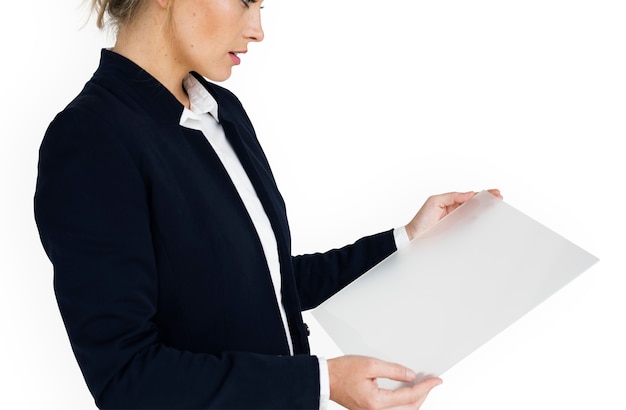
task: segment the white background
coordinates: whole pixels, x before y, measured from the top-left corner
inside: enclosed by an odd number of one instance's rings
[[[626,131],[626,5],[618,0],[436,1],[387,0],[374,2],[266,0],[264,14],[266,41],[253,45],[227,84],[243,101],[256,127],[288,206],[296,253],[324,250],[351,242],[359,237],[407,223],[428,195],[453,190],[501,189],[507,202],[600,258],[600,262],[552,298],[444,375],[444,384],[432,392],[423,410],[584,409],[625,410],[626,373],[624,228],[624,138]],[[71,352],[52,292],[52,269],[40,245],[32,212],[38,147],[48,122],[79,90],[97,66],[100,48],[112,45],[111,37],[98,32],[81,11],[79,0],[65,1],[10,2],[3,6],[1,79],[2,89],[0,168],[3,207],[0,219],[0,347],[0,409],[90,409],[94,406]],[[330,357],[340,353],[308,314],[314,353]]]

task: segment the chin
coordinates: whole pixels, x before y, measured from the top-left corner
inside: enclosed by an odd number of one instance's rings
[[[205,73],[199,72],[202,76],[211,81],[216,82],[222,82],[227,80],[231,77],[232,71],[230,69],[223,72],[218,73],[214,72],[209,72]]]

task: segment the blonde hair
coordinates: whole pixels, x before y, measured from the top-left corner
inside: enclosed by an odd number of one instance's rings
[[[91,5],[92,9],[97,15],[96,25],[102,29],[106,24],[111,23],[118,28],[132,20],[143,4],[145,0],[91,0]]]

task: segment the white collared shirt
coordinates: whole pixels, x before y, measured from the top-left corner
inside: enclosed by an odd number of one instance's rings
[[[224,131],[219,122],[217,102],[208,91],[193,75],[189,74],[185,78],[183,84],[190,100],[190,109],[184,108],[179,124],[184,127],[200,131],[204,134],[221,161],[237,190],[252,220],[261,242],[268,266],[285,331],[291,355],[293,353],[293,345],[284,307],[281,298],[281,285],[280,268],[276,238],[268,218],[252,184],[232,147],[226,138]],[[320,409],[326,409],[329,400],[330,390],[328,369],[326,359],[322,357],[317,357],[320,369]],[[404,227],[393,230],[397,248],[409,243],[408,236]]]
[[[226,138],[224,131],[219,122],[217,103],[213,97],[197,79],[191,75],[187,75],[183,83],[190,100],[190,109],[184,108],[180,121],[181,126],[201,131],[205,136],[221,161],[237,190],[251,218],[261,242],[265,257],[266,258],[285,330],[291,355],[293,353],[293,345],[285,312],[281,299],[281,283],[279,257],[276,239],[268,217],[247,174],[232,147]]]

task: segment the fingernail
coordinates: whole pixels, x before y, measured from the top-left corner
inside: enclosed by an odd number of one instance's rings
[[[410,369],[406,369],[406,375],[408,379],[414,380],[417,376],[417,374],[413,371]]]

